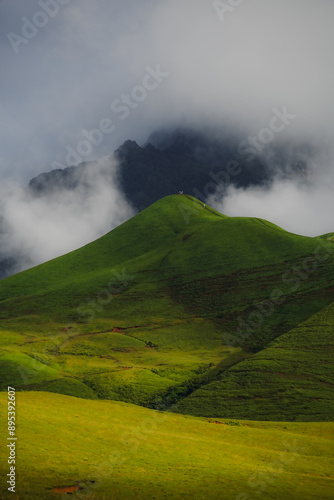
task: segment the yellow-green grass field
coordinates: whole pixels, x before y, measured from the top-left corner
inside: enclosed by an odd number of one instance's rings
[[[8,470],[6,446],[1,447],[1,498],[28,499],[79,498],[124,500],[131,499],[210,499],[243,500],[254,499],[325,500],[334,498],[334,423],[310,423],[260,422],[197,418],[153,410],[121,402],[88,400],[41,392],[18,392],[17,397],[17,435],[16,494],[6,491],[5,478]],[[0,394],[1,406],[1,435],[6,437],[6,392]]]

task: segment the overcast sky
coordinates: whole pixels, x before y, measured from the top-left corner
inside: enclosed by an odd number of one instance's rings
[[[63,5],[55,4],[56,15],[38,15],[48,0],[2,0],[0,4],[1,60],[0,99],[1,125],[1,175],[22,175],[27,179],[37,172],[49,170],[53,161],[65,162],[66,146],[75,147],[83,138],[81,131],[96,128],[102,118],[110,118],[116,127],[93,152],[91,157],[99,157],[110,152],[128,137],[143,142],[151,131],[163,125],[200,122],[251,125],[256,129],[266,126],[274,108],[286,106],[290,112],[298,115],[289,133],[331,134],[334,103],[333,97],[334,2],[330,0],[243,0],[238,7],[215,8],[212,0],[93,0],[59,0]],[[148,65],[155,69],[158,64],[169,76],[123,120],[110,107],[113,102],[142,83]],[[23,18],[44,26],[31,29]]]
[[[333,63],[334,41],[334,0],[229,0],[225,1],[192,0],[0,0],[0,53],[1,67],[0,90],[0,182],[10,179],[24,183],[39,173],[51,170],[56,164],[67,166],[70,151],[76,151],[85,138],[82,130],[90,131],[103,125],[107,131],[95,138],[96,143],[83,159],[97,159],[109,154],[127,138],[143,144],[151,132],[161,127],[187,125],[237,127],[246,134],[257,134],[271,122],[274,110],[285,110],[295,117],[283,132],[292,139],[297,138],[332,145],[334,109],[334,67]],[[333,203],[330,194],[334,183],[333,156],[318,159],[311,186],[279,185],[279,179],[270,191],[259,193],[253,190],[246,192],[231,190],[227,199],[216,202],[218,207],[230,215],[258,215],[283,225],[290,221],[290,229],[299,232],[306,231],[300,206],[312,224],[311,233],[334,230],[332,222]],[[127,95],[134,92],[138,99],[127,101]],[[143,81],[147,90],[142,90]]]

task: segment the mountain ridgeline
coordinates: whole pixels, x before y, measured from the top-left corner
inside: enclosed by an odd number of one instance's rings
[[[0,359],[3,390],[9,382],[22,389],[54,392],[91,399],[111,399],[154,408],[206,417],[269,420],[321,421],[333,418],[333,376],[334,246],[331,234],[313,238],[292,234],[262,219],[224,216],[192,196],[172,195],[158,201],[103,237],[69,254],[3,280],[0,284],[0,308],[2,349]]]
[[[116,150],[114,154],[101,162],[88,161],[78,165],[43,173],[32,179],[26,190],[27,199],[34,201],[40,198],[48,200],[51,194],[54,201],[68,199],[73,192],[79,194],[77,204],[83,195],[87,199],[91,195],[96,196],[102,181],[104,187],[110,186],[111,193],[116,184],[119,191],[136,212],[143,210],[163,197],[184,191],[205,202],[208,197],[216,192],[220,198],[224,196],[229,186],[244,188],[251,186],[269,186],[275,177],[301,179],[306,183],[309,173],[309,161],[315,153],[314,148],[306,144],[284,142],[267,145],[264,151],[251,152],[249,148],[242,147],[242,135],[224,131],[214,131],[206,132],[187,129],[155,132],[149,138],[148,143],[141,148],[136,142],[128,140]],[[14,250],[10,242],[11,234],[4,216],[0,221],[0,280],[32,265],[34,260],[27,249],[17,244]],[[78,214],[82,213],[78,206]],[[66,205],[61,207],[66,211]]]
[[[137,211],[141,211],[163,197],[183,191],[195,196],[203,202],[220,187],[220,195],[224,194],[228,186],[243,187],[267,185],[278,175],[283,178],[308,178],[308,161],[314,152],[314,148],[304,143],[282,143],[268,146],[265,154],[253,154],[249,148],[242,148],[241,136],[223,132],[217,135],[217,131],[210,133],[187,129],[180,129],[173,131],[161,131],[151,134],[146,145],[142,147],[132,140],[128,140],[114,153],[119,165],[119,186],[128,200]],[[75,189],[83,183],[83,176],[86,166],[92,168],[93,162],[87,162],[77,166],[41,174],[29,182],[29,190],[36,196],[48,195],[50,192]]]

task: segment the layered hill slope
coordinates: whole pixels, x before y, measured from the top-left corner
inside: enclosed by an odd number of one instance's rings
[[[267,414],[267,420],[292,420],[303,421],[332,420],[334,413],[333,359],[334,343],[334,302],[332,304],[274,341],[266,348],[252,357],[219,374],[215,381],[201,387],[174,407],[173,411],[203,416],[223,415],[234,418],[264,419]]]
[[[0,366],[4,388],[9,382],[25,389],[47,390],[82,397],[120,400],[153,407],[163,407],[202,415],[223,416],[234,413],[221,402],[225,396],[221,389],[224,375],[232,381],[230,403],[244,419],[252,412],[249,400],[261,397],[268,369],[261,372],[256,368],[256,361],[270,342],[295,328],[333,302],[334,268],[334,245],[329,235],[317,238],[297,236],[261,219],[225,217],[190,196],[174,195],[161,200],[98,240],[74,252],[0,282],[1,353]],[[328,392],[322,390],[324,381],[317,376],[312,381],[312,399],[315,391],[319,392],[318,402],[314,404],[306,419],[327,419],[330,412],[323,407],[329,403]],[[299,395],[298,406],[291,404],[289,419],[300,418],[300,401],[308,400],[308,388],[303,379],[296,377],[294,383]],[[260,390],[255,395],[245,387],[243,366],[254,367]],[[258,406],[256,418],[265,419],[279,416],[280,399],[273,398],[270,408]],[[332,383],[327,372],[327,364],[332,360],[321,357],[327,385]],[[304,341],[297,336],[295,353],[298,357]],[[318,338],[322,350],[328,342],[327,332]],[[197,391],[208,391],[209,396],[195,402]],[[291,389],[284,396],[292,401],[295,396]],[[291,353],[280,351],[287,364]]]

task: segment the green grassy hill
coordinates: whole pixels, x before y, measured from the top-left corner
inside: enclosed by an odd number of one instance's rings
[[[286,334],[281,336],[260,352],[226,371],[220,373],[214,382],[204,385],[173,407],[173,411],[203,416],[223,415],[232,418],[250,418],[254,419],[312,421],[333,420],[334,410],[333,384],[334,318],[334,303]]]
[[[126,500],[171,499],[249,500],[261,497],[276,500],[328,500],[333,498],[333,423],[276,423],[196,418],[155,411],[128,404],[108,401],[91,401],[55,394],[28,392],[17,393],[18,430],[17,435],[17,494],[6,492],[5,481],[1,482],[0,498],[34,499],[80,498]],[[2,436],[6,434],[6,394],[0,395],[0,428]],[[0,447],[0,468],[3,479],[7,471],[7,450]]]
[[[249,402],[255,394],[244,386],[244,367],[254,367],[258,389],[274,390],[277,385],[268,383],[267,372],[276,373],[275,363],[261,371],[256,364],[271,342],[294,329],[333,302],[334,270],[334,246],[330,235],[313,239],[292,234],[262,219],[225,217],[190,196],[176,195],[161,200],[98,240],[76,251],[0,282],[0,359],[1,391],[10,383],[19,389],[55,392],[91,399],[111,399],[152,407],[182,407],[182,411],[199,414],[198,405],[192,402],[202,390],[210,397],[200,398],[201,414],[224,417],[233,411],[222,404],[221,389],[223,377],[230,377],[230,400],[244,419],[255,413]],[[324,331],[319,338],[319,365],[312,374],[311,389],[302,378],[296,377],[283,393],[291,412],[283,418],[303,420],[300,403],[318,395],[304,415],[305,420],[329,419],[330,415],[328,385],[333,383],[328,372],[331,351],[324,353],[330,334]],[[284,374],[292,353],[302,365],[304,338],[295,334],[296,346],[280,351]],[[256,419],[278,418],[281,401],[273,396],[271,406],[257,405]],[[291,404],[297,390],[299,405]]]

